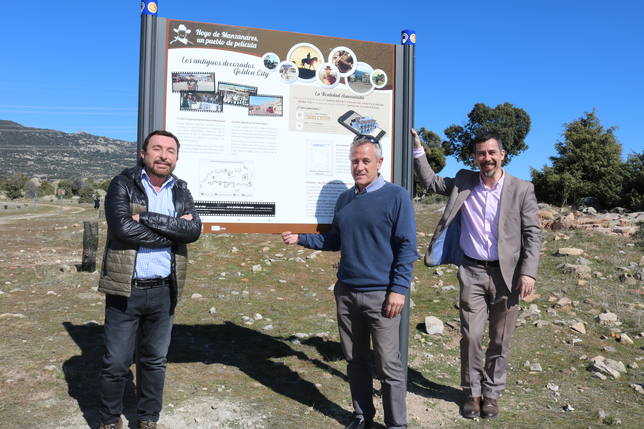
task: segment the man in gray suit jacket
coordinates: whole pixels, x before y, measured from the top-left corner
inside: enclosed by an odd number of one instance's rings
[[[433,192],[449,196],[445,209],[425,254],[424,261],[427,266],[452,263],[459,265],[461,338],[461,386],[467,398],[461,409],[461,414],[467,418],[495,418],[498,414],[498,398],[505,386],[507,373],[506,369],[511,345],[511,338],[517,318],[519,297],[526,297],[534,292],[541,244],[541,234],[537,203],[532,183],[513,177],[502,169],[505,152],[500,138],[492,133],[475,139],[472,157],[480,171],[460,170],[454,178],[437,176],[429,165],[417,133],[413,128],[415,168],[423,186]],[[490,343],[484,357],[481,344],[485,323],[489,320]]]

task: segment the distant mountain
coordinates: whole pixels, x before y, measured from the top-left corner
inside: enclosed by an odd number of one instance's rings
[[[70,133],[54,130],[26,127],[12,121],[0,120],[0,176],[6,176],[18,173],[50,179],[57,179],[77,177],[89,177],[99,180],[110,178],[126,167],[134,165],[136,157],[136,142],[112,139],[108,137],[96,136],[84,132]]]

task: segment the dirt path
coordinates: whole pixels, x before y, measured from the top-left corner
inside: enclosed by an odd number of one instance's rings
[[[172,407],[167,407],[163,410],[159,425],[159,429],[269,429],[263,421],[262,411],[255,409],[249,404],[228,402],[214,396],[210,399],[202,398]],[[450,402],[441,400],[433,400],[429,406],[426,399],[410,392],[407,399],[410,418],[421,424],[413,424],[416,428],[444,427],[449,425],[458,415],[458,406]],[[91,428],[78,410],[76,415],[54,425],[40,426],[46,429],[86,429]],[[378,412],[380,420],[382,419],[382,410],[379,405]],[[380,405],[380,398],[374,398],[376,403]],[[330,423],[331,427],[337,427],[335,423]]]
[[[59,215],[61,214],[61,206],[62,210],[65,214],[77,214],[83,212],[88,209],[81,207],[77,207],[53,204],[39,203],[39,206],[43,206],[51,208],[51,210],[47,212],[41,213],[19,214],[14,216],[8,215],[0,217],[0,225],[14,223],[19,221],[28,220]]]

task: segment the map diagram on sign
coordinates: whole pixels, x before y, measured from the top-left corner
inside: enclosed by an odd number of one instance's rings
[[[208,197],[248,197],[252,196],[253,183],[252,180],[252,164],[245,162],[238,162],[207,160],[200,163],[200,173],[199,190],[201,198]]]

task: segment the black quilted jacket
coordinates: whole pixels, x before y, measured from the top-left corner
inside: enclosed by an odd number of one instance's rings
[[[185,181],[177,179],[172,189],[176,217],[147,211],[148,201],[141,179],[141,165],[123,171],[111,181],[105,200],[105,211],[108,227],[107,238],[99,286],[100,291],[109,294],[129,296],[131,292],[131,282],[134,272],[139,247],[153,248],[172,247],[172,283],[176,299],[180,298],[185,283],[187,263],[187,244],[197,240],[201,232],[201,221],[195,210],[193,199]],[[190,213],[194,219],[190,222],[179,217]],[[140,214],[140,223],[132,219],[132,214]]]

